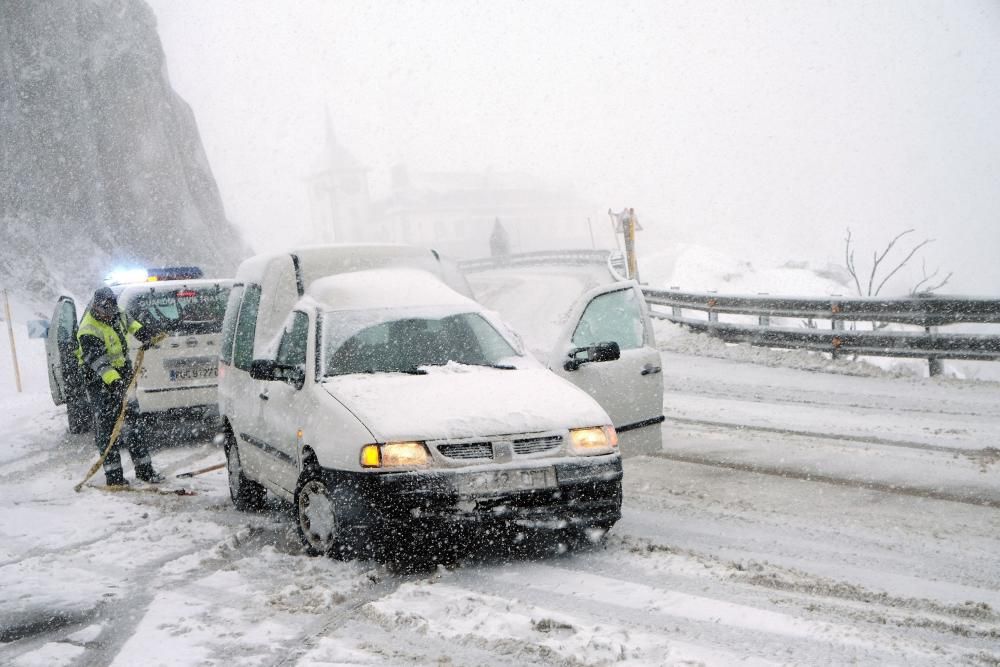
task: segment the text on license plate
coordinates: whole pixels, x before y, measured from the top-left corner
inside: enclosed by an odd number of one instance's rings
[[[460,493],[471,494],[494,493],[512,491],[550,488],[556,486],[556,481],[554,469],[550,468],[531,469],[497,470],[463,474],[459,484]]]
[[[173,369],[169,371],[169,377],[170,381],[180,381],[201,379],[216,378],[218,375],[218,365],[203,365],[201,366],[194,366],[183,368]]]

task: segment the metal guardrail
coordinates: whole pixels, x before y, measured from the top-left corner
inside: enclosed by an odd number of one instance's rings
[[[687,326],[693,330],[710,334],[728,342],[743,342],[761,346],[808,349],[836,354],[843,353],[873,356],[927,358],[931,363],[931,374],[938,372],[937,359],[1000,360],[1000,335],[971,334],[940,332],[935,327],[969,323],[1000,324],[1000,299],[951,296],[910,297],[897,299],[836,297],[819,299],[734,295],[643,288],[653,316]],[[858,330],[846,329],[845,324],[862,322],[903,324],[921,327],[923,331]],[[771,326],[771,318],[806,318],[817,327]],[[718,322],[719,314],[757,316],[758,325]],[[706,313],[705,320],[684,316],[685,309]],[[827,329],[820,329],[817,320],[830,322]],[[665,313],[660,307],[670,307]]]
[[[652,316],[686,326],[694,331],[715,336],[727,342],[742,342],[754,345],[819,351],[831,353],[871,356],[927,358],[933,375],[940,371],[939,359],[1000,360],[1000,335],[971,334],[939,332],[936,327],[959,324],[1000,324],[1000,298],[949,296],[908,297],[899,299],[834,297],[808,298],[738,295],[643,288]],[[603,250],[579,250],[575,251],[544,251],[464,261],[458,264],[464,271],[478,271],[522,266],[604,264],[615,279],[624,279],[625,264],[623,255]],[[876,322],[920,327],[924,331],[854,330],[849,325]],[[771,326],[771,318],[806,319],[816,327]],[[757,325],[719,321],[720,314],[757,317]],[[684,310],[704,312],[704,319],[685,316]],[[824,330],[817,320],[828,323]]]
[[[827,319],[835,321],[873,321],[916,325],[926,327],[960,323],[1000,323],[1000,299],[975,297],[945,296],[911,297],[894,299],[877,298],[791,298],[767,296],[724,295],[702,292],[686,292],[643,288],[647,301],[652,304],[701,310],[708,312],[780,317]]]

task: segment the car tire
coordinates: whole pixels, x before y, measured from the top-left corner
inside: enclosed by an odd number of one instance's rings
[[[342,559],[350,558],[351,552],[344,537],[344,524],[342,518],[338,516],[336,496],[323,477],[316,463],[310,463],[304,468],[297,483],[293,501],[293,511],[298,533],[307,554],[311,556],[329,556]]]
[[[67,413],[68,431],[72,434],[79,434],[86,433],[92,430],[93,426],[92,422],[93,418],[88,400],[84,397],[67,396],[66,404],[67,406]]]
[[[259,511],[264,507],[266,498],[266,489],[259,483],[249,479],[244,475],[241,464],[238,447],[234,436],[227,432],[226,455],[230,495],[236,510],[251,512]]]

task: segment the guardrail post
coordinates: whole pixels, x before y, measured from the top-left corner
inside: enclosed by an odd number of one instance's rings
[[[678,306],[671,306],[671,312],[673,317],[680,318],[681,316],[681,308]],[[669,290],[677,291],[679,290],[679,286],[671,286]]]
[[[943,375],[943,361],[934,356],[927,357],[929,376],[932,377]],[[925,333],[932,336],[937,332],[937,327],[925,327]]]
[[[758,325],[763,327],[770,326],[770,318],[769,314],[760,314],[758,317]],[[768,293],[758,293],[758,296],[768,296]]]
[[[836,302],[832,302],[830,307],[831,317],[831,328],[834,330],[844,330],[844,322],[836,316],[841,313],[841,308],[840,304]]]

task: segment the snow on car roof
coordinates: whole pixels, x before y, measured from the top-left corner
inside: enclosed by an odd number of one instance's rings
[[[118,285],[112,288],[118,296],[129,296],[139,293],[150,292],[161,292],[182,289],[197,289],[207,287],[229,287],[233,285],[234,279],[192,279],[187,280],[155,281]]]
[[[428,269],[433,269],[438,263],[437,257],[430,249],[396,244],[330,244],[326,245],[302,246],[274,253],[261,254],[244,260],[237,271],[237,278],[242,281],[260,282],[272,263],[290,263],[293,256],[297,257],[304,284],[308,287],[314,281],[336,273],[377,268],[398,261],[407,260],[411,266],[416,260],[426,263]]]
[[[382,268],[328,276],[311,282],[306,297],[316,301],[323,310],[351,310],[421,306],[458,306],[480,311],[482,306],[452,289],[436,276],[426,271],[409,268]]]

